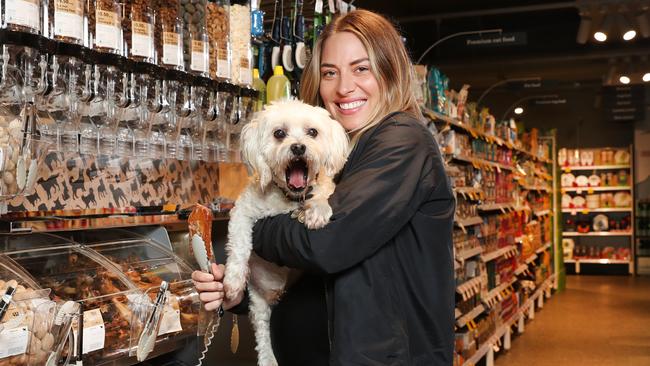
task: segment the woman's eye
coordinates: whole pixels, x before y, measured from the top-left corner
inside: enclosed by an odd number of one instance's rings
[[[307,131],[307,135],[308,135],[313,138],[314,138],[318,135],[318,131],[317,130],[313,128],[309,128]]]
[[[280,129],[276,130],[275,130],[273,134],[276,139],[280,140],[285,138],[286,137],[286,133],[284,130]]]
[[[357,69],[358,72],[364,72],[369,70],[369,67],[365,66],[359,66]]]
[[[335,76],[336,75],[335,71],[329,70],[327,71],[322,72],[322,77],[330,78]]]

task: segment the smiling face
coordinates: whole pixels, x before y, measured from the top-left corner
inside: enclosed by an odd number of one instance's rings
[[[380,102],[380,94],[379,85],[371,69],[368,53],[360,39],[350,32],[339,32],[331,35],[324,43],[321,56],[320,71],[321,78],[319,90],[324,106],[339,123],[348,131],[358,130],[366,125]]]

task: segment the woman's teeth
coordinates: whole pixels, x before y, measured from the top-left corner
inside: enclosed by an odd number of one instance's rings
[[[340,103],[339,106],[341,109],[346,110],[357,108],[365,104],[367,102],[364,100],[360,100],[358,101],[357,101],[349,103]]]

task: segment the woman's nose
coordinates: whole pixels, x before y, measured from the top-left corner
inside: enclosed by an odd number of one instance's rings
[[[342,73],[340,78],[339,79],[338,89],[337,92],[342,95],[345,95],[350,93],[354,91],[356,87],[356,85],[354,82],[353,78],[349,75]]]

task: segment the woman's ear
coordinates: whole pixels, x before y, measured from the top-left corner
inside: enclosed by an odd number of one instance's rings
[[[266,162],[262,153],[261,145],[264,143],[264,110],[256,114],[251,121],[243,127],[240,137],[241,141],[240,143],[242,154],[242,159],[249,167],[252,171],[253,175],[260,185],[263,192],[267,185],[271,182],[272,174],[270,167]]]

